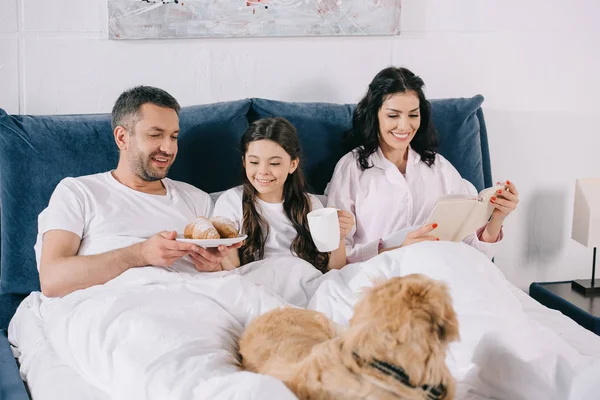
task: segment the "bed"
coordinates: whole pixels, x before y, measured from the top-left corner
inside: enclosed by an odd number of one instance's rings
[[[449,281],[460,314],[462,340],[449,361],[459,381],[459,399],[524,398],[589,398],[591,377],[599,375],[600,339],[561,314],[543,307],[507,281],[491,262],[466,245],[445,243],[425,244],[380,256],[371,261],[322,276],[296,260],[281,260],[204,278],[153,271],[143,277],[127,274],[106,285],[75,293],[62,302],[46,301],[41,297],[33,248],[37,227],[36,220],[59,179],[109,170],[116,165],[117,158],[108,115],[46,116],[11,116],[0,110],[0,166],[1,236],[0,327],[9,331],[0,336],[0,398],[12,399],[215,398],[224,399],[295,398],[280,381],[238,370],[235,339],[253,317],[271,308],[289,304],[316,309],[345,325],[359,292],[375,275],[386,277],[408,274],[414,264],[434,277]],[[252,120],[267,116],[286,116],[298,129],[304,150],[305,170],[314,193],[322,193],[341,154],[341,135],[350,126],[353,105],[314,103],[289,103],[263,99],[249,99],[231,102],[185,107],[181,114],[180,154],[169,175],[174,179],[182,180],[215,194],[238,183],[239,170],[238,139]],[[469,98],[432,100],[432,114],[441,139],[440,152],[479,190],[492,184],[486,129],[481,107],[483,96]],[[474,304],[490,301],[492,312],[483,313]],[[156,325],[156,311],[170,316],[169,322]],[[294,274],[281,274],[280,264],[293,265]],[[165,296],[176,305],[163,309],[160,300]],[[186,307],[189,302],[197,302],[200,313]],[[216,165],[220,166],[218,175],[205,173]],[[153,332],[145,342],[139,332]],[[530,397],[548,391],[547,397]]]

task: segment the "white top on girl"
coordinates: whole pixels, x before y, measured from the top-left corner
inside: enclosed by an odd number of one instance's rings
[[[295,255],[291,250],[292,241],[296,238],[297,233],[284,211],[283,203],[268,203],[256,197],[256,209],[269,226],[269,234],[266,241],[264,251],[264,259],[279,255]],[[237,222],[240,229],[243,225],[243,212],[242,203],[243,187],[239,186],[228,190],[221,194],[216,202],[213,215],[226,217],[233,221]],[[324,207],[316,196],[309,194],[311,202],[311,211]]]
[[[463,179],[449,161],[439,154],[436,154],[435,163],[430,167],[421,161],[420,155],[409,146],[405,177],[394,164],[386,158],[380,148],[368,158],[372,168],[361,170],[356,153],[352,151],[340,159],[336,166],[332,179],[327,188],[327,207],[349,210],[355,215],[356,223],[346,240],[348,262],[359,262],[367,260],[377,255],[380,240],[407,228],[417,229],[424,225],[439,197],[450,194],[469,194],[477,197],[478,192],[471,183]],[[483,230],[481,229],[463,240],[492,258],[497,250],[497,244],[502,238],[502,231],[496,243],[488,243],[478,240]],[[436,235],[434,230],[430,235]]]

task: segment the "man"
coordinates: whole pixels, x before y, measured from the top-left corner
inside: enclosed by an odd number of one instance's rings
[[[40,216],[36,247],[42,293],[49,298],[63,296],[77,290],[106,283],[132,268],[147,266],[167,267],[177,270],[208,272],[221,270],[220,264],[228,249],[225,245],[214,249],[204,249],[194,244],[175,241],[176,234],[197,216],[210,216],[213,205],[208,194],[190,185],[165,178],[178,152],[179,116],[180,106],[172,96],[160,89],[144,86],[139,86],[122,93],[112,109],[112,126],[116,143],[120,151],[120,158],[116,169],[108,172],[75,178],[65,178],[58,184],[47,207]]]

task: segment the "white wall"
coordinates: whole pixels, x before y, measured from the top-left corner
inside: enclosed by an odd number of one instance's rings
[[[0,0],[0,106],[14,113],[42,114],[108,112],[119,93],[129,86],[142,83],[159,86],[171,92],[184,105],[252,97],[299,101],[355,102],[360,98],[373,75],[388,64],[406,65],[424,78],[430,98],[469,96],[481,92],[486,98],[484,108],[490,139],[493,172],[496,180],[512,179],[519,187],[522,200],[517,211],[507,220],[505,246],[495,260],[511,281],[525,289],[530,282],[588,277],[591,272],[591,251],[569,239],[575,177],[600,176],[600,131],[597,120],[600,115],[600,27],[600,2],[593,0],[403,0],[403,34],[399,37],[341,38],[213,39],[153,41],[107,41],[106,0]]]

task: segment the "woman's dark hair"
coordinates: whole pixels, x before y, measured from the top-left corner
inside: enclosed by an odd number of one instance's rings
[[[311,200],[306,192],[304,175],[299,164],[295,171],[286,178],[283,190],[283,205],[284,211],[297,233],[290,249],[298,256],[313,265],[322,272],[326,272],[329,259],[329,253],[319,253],[312,239],[308,227],[307,215],[311,210]],[[243,171],[243,232],[249,236],[240,250],[240,260],[243,264],[262,259],[264,255],[264,248],[269,232],[269,227],[256,208],[256,202],[257,192]],[[266,118],[255,121],[242,136],[240,149],[244,157],[251,142],[262,140],[270,140],[281,146],[290,156],[292,160],[300,160],[301,155],[300,142],[295,128],[287,119],[279,118]]]
[[[348,151],[352,150],[357,148],[358,158],[361,169],[364,170],[372,167],[368,161],[369,156],[376,152],[379,145],[379,137],[380,131],[378,113],[384,101],[393,94],[413,91],[419,98],[421,120],[420,126],[410,144],[413,149],[421,155],[421,160],[430,166],[434,163],[438,140],[437,133],[431,119],[431,105],[426,99],[423,91],[424,81],[406,68],[389,67],[382,70],[377,74],[369,85],[367,93],[357,105],[353,115],[352,127],[345,135],[344,139]]]

